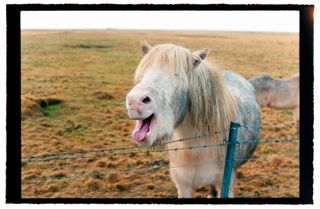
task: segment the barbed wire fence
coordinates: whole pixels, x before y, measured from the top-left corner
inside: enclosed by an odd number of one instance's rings
[[[267,173],[270,168],[270,160],[284,156],[298,161],[299,157],[299,151],[283,153],[275,153],[264,156],[256,156],[249,158],[235,158],[234,153],[238,146],[249,144],[267,144],[265,145],[284,143],[289,143],[293,144],[299,141],[299,138],[289,138],[263,139],[252,141],[248,141],[241,139],[237,139],[237,133],[232,132],[235,130],[242,129],[251,130],[249,129],[272,130],[277,130],[287,128],[293,128],[293,125],[287,126],[270,126],[248,125],[236,124],[232,123],[229,130],[218,131],[199,136],[185,138],[163,142],[161,148],[151,148],[139,145],[135,146],[121,147],[106,149],[102,149],[78,151],[69,151],[65,152],[31,156],[22,158],[22,165],[30,165],[34,166],[38,163],[65,162],[72,162],[68,164],[62,163],[62,167],[72,166],[73,162],[83,160],[97,159],[106,157],[113,158],[124,156],[133,156],[141,154],[154,153],[178,152],[183,150],[202,149],[211,149],[224,147],[227,149],[226,160],[218,160],[186,165],[170,166],[168,162],[164,163],[161,159],[151,161],[149,167],[145,168],[139,168],[131,167],[121,170],[117,169],[115,172],[113,168],[107,168],[102,172],[92,172],[69,175],[63,175],[49,176],[22,178],[22,184],[33,184],[38,182],[66,180],[71,181],[75,179],[92,177],[93,178],[100,178],[105,177],[111,174],[127,175],[134,174],[140,175],[154,173],[164,170],[178,169],[183,167],[194,166],[204,166],[219,162],[225,164],[224,175],[221,191],[221,197],[228,198],[231,180],[231,172],[234,162],[238,161],[259,162],[262,170],[267,172],[263,175],[259,175],[253,172],[252,174],[247,176],[237,175],[236,182],[239,192],[235,193],[235,197],[242,197],[246,198],[259,197],[268,197],[272,194],[276,194],[282,190],[292,190],[299,194],[299,185],[291,185],[283,188],[271,181],[276,177],[282,177],[284,180],[290,178],[298,178],[297,174],[288,172],[286,173],[277,172]],[[166,148],[166,144],[176,143],[182,141],[195,140],[227,132],[229,132],[229,138],[220,143],[214,144],[204,144],[196,146],[192,146],[177,148]],[[106,198],[134,198],[149,197],[150,193],[149,189],[141,181],[141,185],[130,190],[120,188],[118,192],[112,194],[112,196],[106,196]],[[174,194],[169,197],[176,197],[176,190],[174,187],[168,188],[163,188],[151,188],[153,196],[158,193],[160,196],[164,194]],[[260,191],[253,191],[245,190],[240,186],[250,184],[256,185],[260,187]],[[235,135],[231,138],[232,133]]]

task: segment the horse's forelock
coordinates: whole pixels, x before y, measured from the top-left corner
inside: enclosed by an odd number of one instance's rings
[[[174,78],[179,79],[178,75],[182,75],[192,67],[192,54],[188,49],[170,44],[164,44],[158,45],[153,47],[147,54],[145,54],[141,61],[136,70],[135,78],[135,82],[139,82],[142,78],[145,72],[148,70],[163,68],[167,69],[170,75],[176,77]]]

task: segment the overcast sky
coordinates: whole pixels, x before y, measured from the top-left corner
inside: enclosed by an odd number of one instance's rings
[[[299,32],[299,11],[21,11],[21,29],[111,29],[141,29],[194,30],[211,30],[234,31],[255,31],[278,32]]]

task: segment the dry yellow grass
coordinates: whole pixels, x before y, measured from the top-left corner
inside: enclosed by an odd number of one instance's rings
[[[127,31],[107,30],[105,31],[22,31],[21,39],[22,59],[22,86],[23,108],[32,106],[33,111],[21,117],[22,139],[21,150],[23,159],[33,156],[71,151],[83,151],[132,146],[136,145],[129,139],[135,122],[128,120],[124,103],[125,96],[132,86],[133,73],[141,58],[140,42],[143,38],[153,44],[171,42],[195,50],[208,47],[210,51],[208,59],[218,64],[221,68],[233,70],[248,78],[262,73],[277,77],[288,77],[298,72],[299,62],[298,34],[209,32],[167,31]],[[22,163],[22,198],[90,198],[94,197],[105,198],[139,198],[144,197],[173,198],[177,196],[176,189],[170,180],[166,153],[132,153],[127,155],[107,156],[95,158],[26,163]],[[236,182],[235,195],[243,197],[297,197],[299,193],[299,159],[292,155],[299,152],[298,142],[286,143],[260,144],[254,155],[255,160],[243,165],[237,173],[244,180]],[[262,109],[263,126],[293,125],[291,110],[280,110]],[[263,130],[261,139],[273,139],[297,137],[291,129],[273,129]],[[64,103],[46,105],[40,109],[38,98],[57,98]],[[195,189],[195,197],[206,197],[208,190],[207,186]],[[255,178],[253,177],[271,175],[269,178]],[[99,153],[87,153],[86,156],[91,156]]]

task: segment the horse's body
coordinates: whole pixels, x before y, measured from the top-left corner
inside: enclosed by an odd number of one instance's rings
[[[226,146],[209,146],[215,144],[221,144],[227,138],[230,122],[234,121],[244,125],[254,124],[258,127],[261,123],[259,107],[256,102],[254,89],[251,84],[241,76],[230,71],[222,72],[212,68],[208,63],[203,60],[207,53],[206,49],[192,54],[188,49],[169,44],[159,45],[154,47],[144,44],[143,49],[145,54],[136,71],[135,79],[137,84],[127,95],[127,106],[129,117],[138,121],[132,138],[139,143],[148,145],[159,144],[165,140],[169,150],[177,148],[177,151],[170,151],[170,173],[178,191],[178,197],[192,197],[192,188],[199,185],[210,185],[221,186],[226,150]],[[247,160],[240,160],[251,158],[257,144],[255,143],[237,145],[234,166],[234,170]],[[249,130],[241,128],[238,134],[239,141],[254,141],[259,139],[259,128]],[[216,131],[220,133],[189,140],[177,140],[179,139],[207,135]],[[205,148],[188,149],[188,147],[195,147],[209,145]],[[233,170],[232,181],[236,178]],[[232,196],[232,189],[229,195]]]
[[[280,79],[271,77],[266,75],[261,75],[263,76],[258,76],[254,77],[249,80],[254,87],[256,91],[256,97],[258,104],[262,107],[268,107],[276,109],[294,109],[294,113],[296,128],[297,131],[299,131],[299,75],[296,75],[291,78],[287,79]]]
[[[224,156],[225,148],[212,148],[193,150],[184,150],[177,152],[169,152],[170,160],[171,174],[171,175],[177,186],[180,196],[185,197],[185,196],[189,197],[191,188],[196,185],[215,185],[217,188],[218,196],[221,188],[221,184],[223,175],[225,155]],[[236,98],[239,105],[239,112],[238,117],[234,121],[242,125],[255,124],[260,125],[260,120],[259,109],[256,103],[251,101],[254,100],[254,90],[243,77],[230,71],[225,71],[224,76],[226,83]],[[185,138],[196,135],[197,131],[192,125],[190,116],[188,114],[185,120],[181,127],[175,129],[174,134],[174,139]],[[250,158],[256,148],[256,144],[253,143],[248,145],[241,145],[242,147],[237,149],[235,159],[246,159]],[[192,146],[200,146],[208,143],[210,140],[204,138],[204,139],[185,141],[169,144],[170,149],[187,147]],[[259,131],[257,130],[250,132],[246,129],[240,128],[238,135],[239,140],[246,140],[251,141],[259,139]],[[237,160],[233,163],[235,168],[239,167],[244,161]],[[197,165],[195,166],[188,166],[180,168],[179,165]],[[233,173],[232,178],[233,182],[235,177]],[[232,197],[232,190],[229,195]]]

